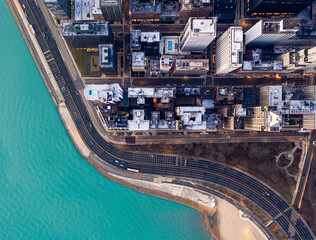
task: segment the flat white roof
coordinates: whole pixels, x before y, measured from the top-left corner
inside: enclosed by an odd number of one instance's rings
[[[215,34],[216,32],[216,24],[217,18],[204,19],[196,18],[190,18],[189,21],[192,21],[191,30],[192,31],[196,34]]]
[[[144,52],[133,52],[132,55],[132,67],[144,67],[145,65],[145,56]]]
[[[108,102],[114,102],[119,101],[122,97],[122,90],[119,84],[115,83],[114,84],[94,85],[95,84],[90,85],[86,85],[84,91],[84,95],[87,100],[93,101],[97,101],[105,103]]]
[[[242,52],[243,50],[243,31],[241,27],[231,27],[231,35],[232,39],[231,44],[231,62],[235,64],[241,64],[241,62],[239,62],[239,52]]]
[[[168,56],[165,55],[161,56],[160,61],[160,70],[164,72],[167,71],[167,72],[171,69],[173,61],[173,57],[172,56]]]
[[[175,89],[173,88],[141,88],[137,87],[135,88],[128,88],[128,97],[131,98],[135,98],[141,96],[143,96],[149,98],[159,98],[168,97],[173,98],[174,96]]]
[[[97,15],[101,15],[102,13],[100,6],[100,0],[94,0],[94,4],[92,8],[92,14]]]
[[[279,109],[281,108],[282,96],[282,86],[269,86],[269,106],[275,106]]]
[[[205,112],[205,108],[204,107],[194,106],[189,106],[187,107],[179,107],[176,109],[177,113],[181,118],[182,122],[183,120],[183,125],[185,125],[187,130],[205,130],[206,128],[206,121],[203,121],[203,116]]]
[[[133,109],[133,120],[128,120],[128,129],[131,130],[143,130],[141,131],[148,130],[149,128],[150,122],[149,120],[145,120],[145,113],[143,109]]]
[[[179,69],[209,69],[209,59],[176,59],[176,68]]]
[[[159,42],[160,40],[160,32],[141,32],[141,42]]]
[[[92,8],[94,4],[94,0],[75,0],[75,15],[74,17],[75,21],[79,21],[94,20],[92,13]]]

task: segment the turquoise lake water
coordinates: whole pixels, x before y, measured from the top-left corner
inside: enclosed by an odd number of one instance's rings
[[[0,0],[0,79],[1,83],[0,108],[0,240],[33,239],[163,239],[209,239],[210,237],[204,225],[202,214],[192,209],[182,205],[139,193],[108,180],[102,176],[83,159],[79,155],[69,138],[51,98],[5,0]]]

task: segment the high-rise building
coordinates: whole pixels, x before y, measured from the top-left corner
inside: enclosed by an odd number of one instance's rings
[[[139,72],[145,71],[145,56],[144,52],[133,52],[132,55],[132,71]]]
[[[102,0],[93,0],[93,4],[94,3],[92,7],[92,14],[95,20],[102,21],[104,21],[104,19],[100,5],[100,1]]]
[[[71,0],[44,0],[44,2],[48,9],[60,20],[70,20],[71,18]]]
[[[267,107],[263,107],[259,106],[261,107],[255,107],[247,108],[247,115],[245,119],[245,129],[257,131],[279,132],[282,127],[282,118],[279,112],[275,111],[272,110]]]
[[[190,18],[188,21],[180,38],[180,41],[181,51],[196,52],[202,52],[216,37],[216,26],[217,18],[208,18],[210,19],[202,18]]]
[[[180,0],[179,3],[180,3],[179,20],[184,23],[186,23],[190,17],[200,17],[205,18],[209,16],[213,9],[212,5],[213,1],[209,0]]]
[[[270,73],[272,72],[279,73],[283,71],[283,64],[282,60],[263,60],[262,53],[262,49],[259,49],[255,48],[249,51],[248,51],[244,54],[243,59],[242,71],[237,72],[241,74],[258,73]]]
[[[268,0],[251,0],[247,1],[247,14],[251,16],[260,17],[272,17],[270,16],[279,17],[292,17],[302,11],[308,6],[311,5],[314,0],[272,0],[274,1]]]
[[[278,109],[276,110],[281,110],[282,106],[282,86],[266,86],[260,88],[260,106],[270,106],[275,107]]]
[[[122,0],[99,0],[101,1],[100,5],[104,18],[105,21],[114,22],[121,22],[122,20]]]
[[[94,3],[94,0],[75,0],[74,19],[76,21],[93,21],[94,19],[93,15],[92,14],[92,7]]]
[[[297,31],[295,36],[282,42],[280,45],[285,46],[291,46],[289,47],[295,46],[301,48],[311,48],[315,46],[316,46],[316,26],[301,26],[299,30]]]
[[[303,99],[306,100],[310,100],[315,101],[316,99],[316,87],[314,86],[306,86],[308,87],[303,87]]]
[[[216,42],[216,74],[226,74],[231,72],[242,66],[243,43],[243,32],[242,27],[230,27]]]
[[[281,42],[281,41],[286,40],[294,36],[299,29],[299,22],[295,20],[260,20],[245,33],[245,44],[248,45],[265,46],[270,45],[274,45]]]
[[[297,65],[298,59],[298,53],[295,51],[292,51],[285,53],[279,56],[278,59],[282,61],[283,61],[284,72],[293,72],[299,69],[301,67]]]
[[[178,1],[164,1],[166,2],[161,2],[161,12],[160,17],[162,20],[169,21],[173,21],[177,19],[178,19],[179,15],[179,5]]]
[[[182,75],[186,76],[193,75],[205,75],[209,70],[209,60],[207,59],[176,59],[174,63],[173,70],[173,75]]]
[[[107,75],[116,75],[117,73],[117,54],[113,45],[114,44],[100,44],[99,47],[99,69],[104,73]]]
[[[122,100],[123,98],[123,91],[119,84],[118,83],[114,83],[114,84],[107,85],[109,84],[99,85],[86,85],[84,91],[84,95],[87,100],[91,101],[104,103],[109,104],[114,104]]]
[[[235,19],[236,8],[237,4],[237,0],[214,0],[214,16],[218,17],[218,22],[223,23],[233,23]]]
[[[312,73],[316,72],[316,47],[313,48],[300,50],[301,51],[293,51],[283,54],[279,57],[284,63],[285,71],[288,72],[293,72],[299,70],[304,70],[305,72]]]
[[[314,47],[310,49],[304,49],[299,51],[298,54],[298,65],[304,66],[303,68],[305,72],[311,73],[315,73],[316,71],[316,47]]]
[[[160,34],[160,33],[161,32],[141,32],[140,39],[142,52],[143,50],[145,54],[147,56],[155,56],[159,55]]]
[[[141,30],[131,30],[130,33],[130,46],[131,50],[141,50],[141,46],[140,41]]]
[[[87,48],[98,47],[99,44],[108,43],[113,43],[113,35],[112,31],[108,22],[81,22],[83,23],[75,22],[62,22],[62,33],[64,38],[73,46],[77,48]]]
[[[131,0],[131,17],[132,21],[158,21],[160,20],[161,12],[161,3],[155,0],[148,0],[144,1],[140,0]]]

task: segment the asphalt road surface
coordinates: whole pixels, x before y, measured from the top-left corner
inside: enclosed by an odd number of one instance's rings
[[[86,143],[95,154],[105,161],[124,170],[137,170],[142,173],[181,177],[186,178],[203,180],[223,187],[239,194],[248,199],[262,209],[267,215],[271,217],[274,221],[289,238],[294,239],[310,240],[314,239],[314,235],[305,222],[285,200],[275,191],[249,175],[231,167],[228,167],[202,159],[196,160],[189,158],[179,158],[175,156],[138,154],[131,152],[123,151],[115,147],[102,138],[95,129],[91,121],[87,111],[80,96],[76,94],[76,89],[74,84],[65,65],[55,42],[41,13],[34,0],[19,0],[20,3],[25,5],[24,11],[27,13],[29,22],[33,27],[38,42],[42,50],[65,99],[65,103],[69,110],[77,127]]]

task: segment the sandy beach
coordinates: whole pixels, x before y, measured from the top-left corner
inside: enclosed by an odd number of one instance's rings
[[[222,199],[216,198],[216,222],[214,227],[211,232],[214,234],[216,239],[225,240],[267,240],[268,238],[262,233],[258,231],[254,225],[249,221],[241,219],[240,215],[237,208],[233,205]]]

